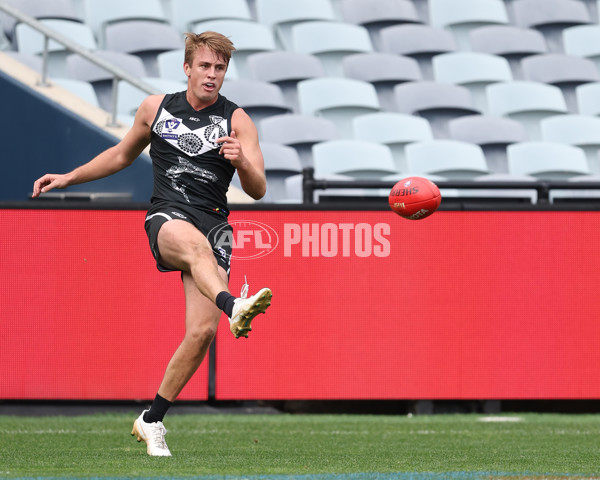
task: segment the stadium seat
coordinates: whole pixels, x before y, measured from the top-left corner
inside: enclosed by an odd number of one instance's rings
[[[329,76],[343,76],[342,61],[347,54],[370,52],[374,49],[367,29],[361,26],[338,22],[313,21],[315,22],[305,22],[294,25],[291,30],[292,48],[295,51],[314,55],[320,58],[326,71]]]
[[[91,83],[86,81],[67,78],[51,78],[49,82],[67,90],[93,106],[100,107],[94,88]]]
[[[300,2],[283,2],[280,0],[254,0],[257,18],[259,22],[270,27],[285,49],[292,50],[292,41],[291,30],[293,26],[303,22],[312,21],[335,21],[337,20],[331,0],[304,0]]]
[[[105,49],[115,51],[133,54],[141,58],[144,64],[148,76],[158,77],[157,55],[163,52],[183,48],[184,42],[183,37],[174,28],[169,25],[153,21],[137,20],[129,20],[107,25],[105,29]]]
[[[379,143],[359,140],[333,140],[315,144],[312,148],[315,172],[315,178],[321,178],[328,175],[335,174],[347,175],[357,179],[379,179],[384,176],[397,173],[390,149],[386,146]]]
[[[588,24],[591,23],[591,18],[588,10],[583,2],[575,0],[520,0],[512,2],[512,6],[515,24],[518,26],[528,28],[535,28],[542,32],[546,38],[547,44],[551,53],[563,53],[562,31],[566,28],[576,25]]]
[[[382,109],[392,110],[394,103],[393,87],[398,84],[409,81],[418,81],[423,79],[418,62],[414,58],[383,52],[364,53],[346,55],[342,61],[343,72],[345,77],[369,82],[375,86]]]
[[[586,155],[591,172],[595,174],[600,174],[600,165],[598,155],[600,148],[600,118],[586,115],[556,115],[542,120],[540,124],[542,137],[543,141],[557,142],[575,146],[583,149]]]
[[[560,54],[543,54],[528,57],[523,59],[521,63],[524,79],[528,81],[542,82],[557,86],[561,89],[567,105],[569,112],[577,112],[577,106],[575,96],[575,88],[579,85],[596,81],[600,81],[600,76],[595,63],[591,60],[575,56]]]
[[[597,68],[600,69],[600,25],[596,24],[570,27],[563,30],[563,41],[565,53],[569,55],[573,55],[589,59],[595,62]]]
[[[290,176],[302,173],[302,167],[300,159],[295,149],[291,147],[279,144],[261,141],[260,145],[264,161],[264,165],[267,182],[267,190],[270,194],[271,201],[279,201],[287,198],[285,179]]]
[[[252,80],[231,80],[224,83],[221,89],[221,94],[244,109],[253,120],[256,123],[263,119],[273,115],[278,115],[286,113],[292,113],[292,109],[285,101],[282,91],[277,85],[271,83]]]
[[[57,19],[41,19],[40,23],[62,35],[66,38],[78,44],[82,47],[91,50],[95,50],[97,46],[96,40],[90,27],[83,23],[74,21]],[[28,54],[41,54],[44,49],[44,36],[33,28],[26,24],[20,23],[15,28],[15,36],[18,52]],[[49,76],[60,77],[66,77],[66,58],[70,53],[63,45],[51,40],[48,44],[48,68],[47,72]]]
[[[117,112],[120,118],[126,119],[129,116],[133,117],[141,103],[148,95],[148,94],[129,83],[125,81],[119,81],[117,89],[118,91]],[[145,77],[140,79],[164,93],[174,93],[186,89],[185,83],[153,77]]]
[[[422,116],[428,120],[436,138],[448,137],[447,124],[449,120],[462,116],[482,113],[475,106],[470,91],[465,87],[439,82],[424,81],[420,82],[407,82],[394,87],[396,111],[402,113]]]
[[[567,106],[561,90],[555,86],[537,82],[514,81],[493,84],[486,87],[486,91],[491,115],[509,117],[522,123],[526,127],[529,140],[539,140],[541,136],[539,122],[546,117],[567,112]]]
[[[571,177],[591,174],[584,151],[577,147],[556,142],[521,142],[507,146],[507,153],[509,172],[516,175],[528,175],[547,180],[565,180]]]
[[[540,32],[534,29],[517,27],[513,25],[490,25],[471,30],[469,34],[469,42],[473,51],[502,56],[507,59],[511,67],[513,79],[518,80],[523,80],[520,63],[522,58],[530,55],[548,53],[548,47],[544,35]]]
[[[260,121],[258,125],[261,139],[268,142],[281,144],[291,146],[298,152],[302,165],[306,167],[313,166],[312,151],[312,146],[317,143],[326,141],[339,139],[340,135],[336,125],[333,121],[319,117],[306,115],[288,114],[271,116]]]
[[[371,39],[376,50],[381,49],[380,33],[380,29],[399,24],[410,23],[422,23],[414,3],[409,0],[339,0],[339,6],[342,17],[345,22],[356,24],[365,27],[369,32]]]
[[[42,69],[43,61],[41,57],[37,55],[33,54],[17,52],[17,51],[8,50],[3,52],[1,52],[7,55],[25,65],[38,73],[42,73]]]
[[[36,19],[58,19],[78,22],[83,23],[83,18],[76,10],[72,0],[56,0],[50,1],[28,0],[6,0],[7,4],[16,8],[21,12]],[[0,23],[7,38],[14,39],[15,28],[18,21],[16,18],[2,12],[0,15]]]
[[[321,116],[334,122],[343,138],[352,138],[353,133],[352,126],[352,119],[358,115],[380,111],[380,106],[375,88],[372,84],[358,80],[342,78],[315,78],[298,82],[298,98],[301,114]]]
[[[475,52],[452,52],[433,56],[432,64],[435,81],[460,85],[468,88],[471,93],[475,107],[484,112],[489,112],[485,90],[486,85],[494,83],[513,80],[512,73],[509,63],[505,58],[491,54]]]
[[[99,106],[105,110],[110,111],[112,107],[113,74],[77,54],[71,54],[66,59],[66,71],[69,78],[82,81],[89,82],[94,88]],[[99,57],[124,70],[135,77],[139,78],[148,76],[142,61],[139,57],[125,53],[102,50],[97,50],[93,53]]]
[[[481,147],[485,155],[487,164],[490,171],[496,174],[508,173],[508,169],[506,157],[506,147],[510,144],[528,140],[526,129],[520,122],[509,118],[484,115],[473,115],[458,118],[450,121],[448,125],[449,137],[454,140],[477,144]]]
[[[577,101],[578,113],[586,115],[599,116],[600,114],[600,82],[589,83],[581,85],[575,88],[575,93]]]
[[[468,37],[470,30],[484,25],[495,24],[508,24],[509,20],[508,13],[503,0],[462,0],[458,1],[440,0],[429,0],[430,24],[434,27],[445,28],[450,29],[453,33],[461,50],[468,51],[470,47],[469,39]]]
[[[235,58],[236,66],[240,78],[244,78],[248,76],[246,66],[246,60],[248,56],[255,53],[276,50],[278,49],[273,32],[268,26],[257,22],[232,19],[224,19],[199,22],[192,25],[192,32],[199,33],[206,31],[214,31],[219,32],[231,39],[236,49],[233,53],[233,58]]]
[[[488,168],[483,150],[478,145],[454,140],[437,139],[433,140],[413,143],[406,146],[405,151],[408,169],[412,174],[434,174],[450,179],[471,179],[489,173]]]
[[[385,52],[412,57],[419,62],[423,78],[429,80],[433,80],[433,75],[431,67],[431,58],[435,55],[459,50],[452,32],[441,28],[436,28],[429,25],[412,24],[414,25],[404,24],[384,28],[380,31],[381,45],[381,50]]]
[[[170,24],[174,26],[180,33],[184,33],[193,31],[193,25],[202,21],[226,19],[235,19],[249,21],[253,20],[248,4],[246,0],[234,0],[206,2],[198,2],[198,0],[168,0],[164,5],[165,13],[167,14]]]
[[[248,72],[250,77],[256,80],[270,82],[276,84],[281,88],[287,103],[297,111],[299,109],[297,95],[297,83],[302,80],[313,78],[325,77],[325,70],[319,58],[309,54],[278,50],[276,51],[255,53],[247,57],[246,62]]]
[[[377,142],[388,146],[392,153],[396,170],[400,172],[408,171],[405,156],[404,149],[407,144],[419,141],[433,140],[433,133],[428,121],[424,118],[406,114],[387,112],[378,112],[354,117],[353,124],[354,138],[358,140]]]
[[[84,0],[86,24],[90,26],[97,38],[100,45],[104,44],[104,33],[105,28],[108,24],[121,21],[140,20],[153,21],[162,23],[166,23],[165,13],[160,0]]]

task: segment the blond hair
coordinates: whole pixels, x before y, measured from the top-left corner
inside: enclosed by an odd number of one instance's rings
[[[235,47],[229,38],[219,33],[211,31],[207,31],[202,33],[197,34],[189,32],[185,34],[185,45],[184,62],[191,65],[194,56],[198,48],[205,47],[212,51],[228,65],[233,51],[235,51]]]

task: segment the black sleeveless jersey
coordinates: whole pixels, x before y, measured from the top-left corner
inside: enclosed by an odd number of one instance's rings
[[[238,106],[220,95],[214,104],[199,111],[194,110],[186,99],[186,91],[165,95],[152,125],[150,155],[152,159],[154,179],[153,204],[162,201],[179,203],[200,210],[228,215],[226,194],[235,169],[228,160],[218,153],[221,145],[216,143],[217,138],[228,135],[231,131],[231,118],[234,111]]]

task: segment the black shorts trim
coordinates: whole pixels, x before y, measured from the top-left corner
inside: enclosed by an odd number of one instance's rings
[[[162,204],[149,209],[146,216],[144,225],[149,241],[151,252],[156,261],[157,269],[162,272],[180,271],[165,266],[160,263],[160,254],[158,246],[158,234],[161,227],[170,220],[183,220],[193,225],[206,236],[213,249],[213,253],[218,263],[229,275],[232,250],[232,228],[223,216],[183,208],[179,205]]]

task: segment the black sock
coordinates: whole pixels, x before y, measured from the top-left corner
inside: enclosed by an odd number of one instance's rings
[[[158,421],[162,421],[167,411],[172,403],[164,398],[157,394],[149,410],[145,413],[143,418],[144,422],[149,423],[153,423]]]
[[[227,316],[231,318],[235,299],[235,297],[228,292],[222,290],[217,296],[215,302],[218,307],[225,312]]]

